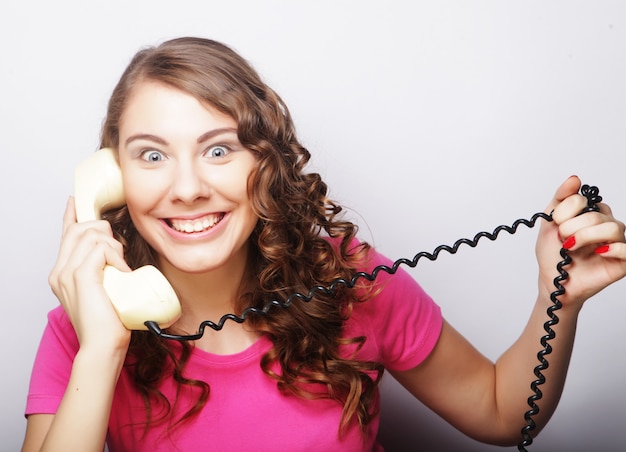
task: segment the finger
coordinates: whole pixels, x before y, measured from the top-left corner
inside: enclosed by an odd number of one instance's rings
[[[104,242],[100,242],[95,245],[89,253],[83,255],[81,260],[77,260],[68,264],[68,268],[75,268],[74,274],[81,278],[95,278],[96,282],[102,282],[102,270],[108,265],[113,266],[123,271],[130,271],[130,269],[117,249],[111,246],[111,244]]]
[[[55,293],[65,275],[74,269],[84,265],[87,255],[91,254],[100,245],[107,245],[99,250],[101,261],[97,265],[101,270],[108,261],[122,271],[130,270],[123,258],[124,252],[122,244],[113,237],[108,222],[99,220],[90,222],[70,225],[62,241],[55,265],[49,276],[49,282]]]
[[[562,246],[567,249],[573,251],[590,245],[599,246],[617,243],[624,242],[624,224],[617,221],[605,222],[585,227],[576,231],[574,235],[569,236]]]
[[[72,256],[77,257],[81,255],[81,251],[88,250],[91,245],[102,241],[110,243],[114,247],[119,246],[115,243],[119,243],[113,236],[112,230],[110,225],[107,221],[101,220],[96,220],[82,223],[68,223],[61,241],[60,247],[57,259],[58,262],[63,263],[69,260]],[[120,253],[122,251],[120,245]]]
[[[596,212],[588,212],[583,215],[579,215],[565,221],[560,224],[558,229],[560,237],[564,240],[576,234],[579,230],[613,220],[611,216],[609,221],[606,216]]]
[[[49,283],[53,291],[58,298],[67,298],[67,288],[75,287],[79,283],[98,284],[102,282],[102,272],[105,266],[109,265],[113,266],[121,271],[131,271],[131,269],[125,261],[123,257],[123,248],[121,244],[114,240],[108,240],[105,236],[103,240],[94,242],[77,247],[65,261],[58,261],[49,276]]]
[[[109,234],[111,233],[107,231],[98,230],[94,227],[90,227],[82,232],[76,244],[71,247],[71,253],[67,261],[67,266],[80,266],[87,255],[95,254],[100,255],[103,263],[99,266],[102,267],[106,264],[114,263],[117,266],[121,266],[124,270],[128,267],[123,258],[124,251],[122,244]]]
[[[66,207],[64,213],[62,225],[62,234],[64,235],[69,226],[77,222],[75,208],[74,199],[71,195],[66,202]]]
[[[625,261],[626,266],[626,243],[622,242],[614,242],[616,243],[605,244],[597,247],[594,251],[596,254],[600,255],[605,258],[609,258],[618,259]]]
[[[561,212],[557,212],[556,214],[559,218],[555,221],[560,222],[559,227],[559,235],[562,237],[567,238],[575,234],[579,230],[585,227],[593,226],[601,223],[614,221],[620,224],[620,222],[613,217],[611,209],[608,205],[602,203],[598,203],[599,212],[592,211],[581,214],[565,221],[560,219],[561,215],[564,219],[566,215]],[[577,209],[574,205],[573,210]]]
[[[557,190],[552,200],[548,206],[547,212],[551,212],[557,205],[570,196],[576,194],[580,190],[581,184],[580,179],[576,176],[571,176],[565,180]]]
[[[554,207],[552,214],[552,218],[555,223],[560,225],[567,221],[576,217],[580,214],[587,205],[587,201],[585,197],[577,194],[574,194],[567,197]]]
[[[116,241],[119,247],[116,246],[105,250],[105,257],[107,265],[111,265],[121,271],[132,271],[132,270],[127,263],[124,258],[123,253],[123,248],[121,244]]]
[[[604,203],[597,203],[596,205],[601,213],[602,213],[613,218],[612,210],[609,205],[608,205]]]
[[[99,243],[89,254],[85,255],[82,264],[66,274],[66,284],[62,286],[64,297],[63,304],[77,332],[81,346],[92,337],[93,330],[91,327],[94,321],[100,323],[109,323],[112,318],[116,323],[122,324],[112,305],[104,284],[104,268],[110,263],[120,259],[119,254],[105,243]]]
[[[107,242],[100,242],[91,247],[90,251],[86,253],[81,253],[79,257],[74,257],[63,267],[59,269],[52,281],[51,286],[54,292],[64,305],[77,297],[78,292],[89,293],[90,290],[95,290],[96,286],[101,286],[103,281],[103,270],[108,265],[112,265],[118,268],[122,271],[128,271],[130,270],[117,250],[112,248]]]

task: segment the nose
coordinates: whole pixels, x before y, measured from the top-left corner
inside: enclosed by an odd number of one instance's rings
[[[171,196],[174,201],[179,201],[189,205],[198,199],[207,198],[211,195],[211,188],[207,176],[203,171],[200,163],[190,159],[178,160],[174,168],[171,183]]]

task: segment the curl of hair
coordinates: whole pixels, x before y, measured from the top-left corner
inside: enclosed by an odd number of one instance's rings
[[[239,313],[247,306],[262,306],[269,300],[283,300],[295,291],[307,293],[310,287],[327,284],[337,277],[350,278],[359,262],[363,262],[369,248],[365,243],[350,247],[358,228],[352,223],[341,219],[342,208],[327,197],[327,187],[318,174],[304,172],[311,155],[298,141],[289,111],[280,97],[263,82],[249,64],[231,49],[217,42],[199,38],[179,38],[140,52],[134,57],[113,92],[103,127],[101,146],[117,148],[119,139],[119,123],[134,85],[147,80],[166,84],[188,93],[236,119],[240,143],[255,155],[258,165],[248,181],[249,196],[259,220],[250,238],[251,257],[248,276],[258,283],[254,289],[241,295],[234,310]],[[357,422],[363,429],[378,413],[373,409],[376,389],[384,370],[379,363],[361,361],[340,351],[348,346],[360,348],[367,338],[343,338],[343,328],[354,303],[366,300],[371,292],[363,286],[362,290],[338,290],[331,296],[318,294],[309,302],[295,302],[287,309],[271,309],[267,316],[249,317],[249,322],[258,330],[268,335],[273,345],[260,362],[264,372],[276,381],[281,392],[305,398],[328,398],[336,400],[343,408],[340,433],[352,422]],[[184,379],[183,372],[189,356],[189,345],[183,343],[179,351],[147,332],[133,332],[129,354],[134,370],[135,383],[146,404],[148,426],[152,420],[152,403],[162,403],[164,419],[170,411],[170,403],[156,387],[161,378],[171,375],[181,385],[190,386],[199,393],[198,400],[175,425],[191,417],[201,410],[208,399],[210,388],[204,381]],[[107,215],[116,235],[123,243],[127,260],[132,268],[147,264],[158,265],[155,253],[136,231],[125,207]],[[280,364],[280,373],[271,370],[274,363]]]

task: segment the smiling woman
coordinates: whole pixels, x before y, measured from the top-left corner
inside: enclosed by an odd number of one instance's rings
[[[125,271],[146,264],[156,265],[170,281],[181,301],[182,317],[168,329],[174,333],[189,333],[202,321],[278,299],[390,262],[356,237],[357,226],[341,218],[342,208],[327,197],[327,187],[318,174],[305,171],[310,155],[297,139],[288,108],[243,59],[222,43],[198,38],[179,38],[137,53],[113,92],[102,134],[102,146],[116,149],[124,182],[127,205],[108,213],[105,220],[77,223],[71,201],[64,216],[62,246],[49,281],[62,306],[52,311],[35,363],[27,407],[28,425],[23,450],[102,450],[106,442],[110,451],[205,450],[217,444],[223,450],[382,450],[377,438],[379,419],[379,381],[386,369],[412,394],[465,434],[493,444],[516,444],[522,426],[537,339],[541,335],[557,257],[564,246],[576,261],[563,305],[537,423],[539,431],[555,409],[562,390],[573,343],[577,316],[586,299],[626,274],[624,226],[603,203],[596,212],[578,216],[586,204],[577,176],[562,183],[547,208],[555,221],[542,225],[537,246],[540,284],[535,307],[518,340],[492,364],[444,319],[438,306],[405,271],[326,294],[318,291],[310,302],[298,303],[210,332],[192,344],[168,342],[147,331],[126,331],[113,310],[102,287],[102,268],[108,264]]]

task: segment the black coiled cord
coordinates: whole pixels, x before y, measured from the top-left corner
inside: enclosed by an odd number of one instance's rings
[[[564,267],[570,264],[572,260],[565,248],[561,248],[560,253],[563,260],[558,263],[556,267],[559,274],[553,281],[556,290],[550,294],[550,300],[554,303],[547,308],[547,313],[549,320],[544,323],[544,328],[546,335],[542,336],[540,340],[541,344],[544,348],[537,353],[537,359],[541,362],[534,369],[534,373],[537,379],[532,382],[530,386],[533,393],[527,400],[530,409],[525,413],[524,417],[527,423],[522,429],[521,432],[523,439],[518,445],[518,451],[527,451],[526,447],[531,445],[533,441],[530,432],[536,428],[536,424],[532,417],[538,414],[539,410],[536,402],[542,398],[542,392],[537,386],[544,384],[546,379],[542,372],[548,368],[549,364],[545,356],[552,352],[552,348],[548,341],[555,339],[555,333],[552,327],[559,323],[559,319],[555,312],[561,308],[562,304],[558,298],[565,294],[565,289],[562,284],[569,276]],[[587,198],[587,205],[581,214],[588,212],[599,210],[597,204],[602,201],[598,188],[594,186],[583,185],[581,188],[581,194]],[[552,221],[551,214],[549,220]]]
[[[307,303],[318,293],[332,295],[340,285],[352,289],[361,278],[371,281],[375,280],[381,271],[394,275],[402,264],[414,268],[423,257],[434,262],[443,250],[451,254],[456,254],[461,245],[476,247],[479,241],[484,237],[494,242],[502,231],[514,235],[521,224],[532,229],[539,218],[549,222],[553,221],[552,214],[535,213],[529,220],[519,218],[511,226],[500,225],[491,232],[480,232],[471,239],[463,238],[456,241],[452,246],[442,245],[435,248],[432,253],[422,251],[415,255],[413,259],[401,258],[395,261],[391,266],[381,265],[374,268],[371,273],[357,272],[350,279],[340,278],[335,279],[327,286],[318,285],[311,288],[307,294],[296,292],[289,296],[284,302],[273,300],[266,302],[262,308],[248,307],[240,315],[224,314],[217,323],[210,320],[203,321],[199,326],[198,333],[189,335],[178,335],[167,333],[160,328],[156,322],[146,320],[145,324],[149,331],[162,338],[171,340],[184,341],[200,339],[204,334],[205,328],[209,327],[217,331],[221,330],[228,319],[242,324],[250,314],[266,315],[273,306],[288,308],[296,298]],[[534,368],[534,373],[537,378],[530,386],[533,393],[528,399],[528,405],[532,408],[523,415],[527,423],[521,431],[523,439],[518,445],[518,450],[523,451],[533,442],[530,432],[537,427],[532,417],[540,411],[535,401],[542,399],[542,393],[538,386],[544,384],[546,380],[542,371],[548,368],[548,360],[544,357],[553,351],[549,341],[555,339],[555,331],[551,328],[560,321],[555,312],[563,306],[558,298],[566,292],[562,284],[569,276],[563,268],[573,262],[566,249],[561,248],[560,254],[563,259],[555,266],[559,274],[553,281],[556,290],[549,296],[553,304],[547,310],[549,319],[543,326],[547,334],[541,337],[540,343],[544,348],[536,354],[540,363]],[[581,213],[600,210],[597,205],[602,199],[596,186],[582,185],[581,194],[587,198],[587,206]]]
[[[277,300],[267,301],[262,308],[250,307],[244,309],[241,315],[229,314],[223,315],[217,323],[207,319],[201,323],[197,334],[183,335],[169,334],[162,330],[156,322],[150,321],[144,322],[148,329],[161,338],[180,341],[197,340],[203,336],[205,328],[209,327],[217,331],[221,330],[228,319],[242,324],[250,314],[266,315],[273,306],[288,308],[296,298],[307,303],[318,293],[322,293],[326,295],[332,295],[340,285],[350,288],[354,287],[360,278],[370,281],[375,280],[381,271],[392,275],[396,273],[400,265],[406,265],[412,268],[416,267],[422,258],[426,258],[432,261],[436,260],[442,251],[446,251],[451,254],[456,254],[461,245],[467,245],[475,248],[482,237],[494,241],[503,230],[513,235],[522,224],[530,228],[534,227],[538,219],[542,218],[548,221],[552,220],[551,216],[544,213],[536,213],[530,220],[520,219],[514,222],[511,226],[505,225],[498,226],[493,232],[480,232],[471,239],[463,238],[456,241],[452,246],[442,245],[436,247],[432,253],[422,251],[415,255],[413,259],[401,258],[395,261],[391,266],[381,265],[376,267],[369,273],[361,271],[354,274],[351,279],[339,278],[335,279],[327,286],[318,285],[313,287],[305,294],[298,292],[292,294],[284,302]]]

